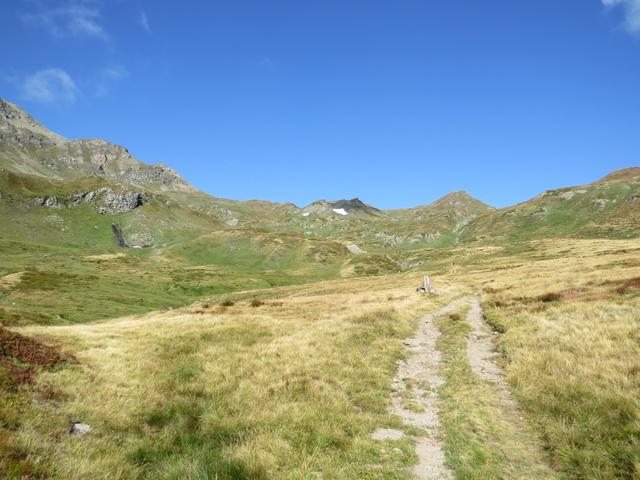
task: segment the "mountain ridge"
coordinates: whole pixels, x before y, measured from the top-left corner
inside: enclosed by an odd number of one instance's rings
[[[197,191],[173,169],[163,164],[147,164],[133,157],[125,147],[111,143],[102,139],[85,139],[69,140],[49,130],[37,121],[33,117],[13,103],[0,99],[0,167],[7,168],[19,172],[51,178],[64,179],[92,176],[99,177],[136,186],[143,186],[158,191],[176,190]]]
[[[624,200],[612,194],[604,199],[603,191],[616,189],[610,186],[626,184],[629,198],[635,198],[640,168],[632,167],[615,171],[589,185],[546,191],[534,198],[509,207],[495,208],[461,190],[448,193],[430,203],[409,208],[381,210],[357,198],[328,201],[321,199],[301,208],[289,202],[280,203],[263,200],[242,201],[219,198],[198,190],[181,177],[173,168],[160,164],[147,164],[133,157],[125,147],[100,139],[68,140],[48,129],[15,104],[0,99],[0,168],[22,174],[70,182],[83,182],[82,178],[101,179],[115,184],[99,186],[111,190],[108,198],[92,193],[99,190],[80,188],[70,196],[58,198],[49,192],[42,202],[48,206],[75,204],[75,198],[103,198],[102,211],[121,211],[112,207],[113,202],[135,210],[148,200],[168,205],[172,202],[214,219],[229,228],[265,228],[276,231],[296,231],[303,235],[333,238],[341,241],[359,237],[384,244],[402,245],[408,242],[426,246],[468,240],[493,234],[508,235],[521,231],[523,222],[534,236],[538,232],[571,234],[568,223],[578,232],[594,232],[594,218],[602,222],[612,214],[621,223],[625,215],[635,218],[635,208],[611,208]],[[561,210],[566,206],[580,209],[581,215],[566,216]],[[583,195],[582,190],[589,191],[590,200],[576,203]],[[557,216],[567,219],[558,225]],[[626,231],[635,231],[627,225]]]

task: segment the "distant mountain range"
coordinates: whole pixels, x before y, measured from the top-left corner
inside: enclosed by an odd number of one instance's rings
[[[4,282],[0,289],[0,323],[9,324],[78,322],[184,304],[207,294],[356,276],[373,275],[446,266],[450,249],[462,247],[510,251],[516,243],[553,237],[582,237],[631,238],[640,235],[640,167],[618,171],[592,184],[544,192],[535,198],[512,207],[496,209],[462,192],[453,192],[426,206],[383,211],[358,199],[329,201],[319,200],[301,208],[291,203],[221,199],[195,189],[169,166],[144,164],[131,156],[125,148],[100,140],[68,140],[47,129],[14,104],[0,99],[0,277],[21,278],[21,282]]]
[[[640,209],[639,190],[640,167],[616,172],[590,185],[547,191],[533,199],[513,207],[495,209],[463,192],[453,192],[428,205],[413,208],[382,211],[357,199],[329,201],[319,200],[305,207],[262,201],[244,202],[218,198],[197,190],[171,168],[160,164],[147,165],[131,156],[126,148],[101,140],[68,140],[46,128],[14,104],[0,99],[0,160],[2,193],[5,202],[16,208],[73,208],[82,203],[94,206],[96,215],[120,215],[140,209],[146,219],[136,230],[136,236],[145,238],[144,246],[156,245],[168,236],[162,229],[168,217],[173,217],[172,225],[196,236],[206,232],[234,229],[262,229],[272,232],[294,232],[308,238],[321,238],[358,244],[361,250],[396,248],[440,247],[462,242],[493,241],[500,239],[527,239],[546,236],[592,236],[629,237],[639,234],[638,213]]]

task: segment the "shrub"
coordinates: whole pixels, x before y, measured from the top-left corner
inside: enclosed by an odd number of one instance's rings
[[[558,292],[548,292],[537,297],[537,300],[542,302],[545,303],[555,302],[559,301],[563,299],[563,294]]]
[[[636,277],[625,281],[622,285],[615,289],[615,292],[619,294],[625,294],[634,289],[640,290],[640,277]]]

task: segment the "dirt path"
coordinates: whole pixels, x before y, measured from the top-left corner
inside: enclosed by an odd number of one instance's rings
[[[446,465],[438,415],[440,400],[437,389],[445,382],[439,374],[441,355],[436,346],[440,332],[432,320],[469,304],[466,320],[472,329],[467,340],[468,362],[473,372],[491,385],[497,396],[496,406],[499,410],[504,427],[517,442],[513,445],[505,438],[509,448],[513,450],[517,462],[522,460],[518,453],[521,449],[525,448],[531,472],[535,473],[535,478],[553,478],[552,473],[545,461],[542,452],[537,450],[535,437],[524,422],[521,414],[511,395],[500,368],[493,360],[498,354],[495,350],[495,334],[485,322],[479,300],[471,295],[454,301],[434,313],[424,316],[414,337],[404,340],[408,358],[398,363],[398,370],[393,382],[392,413],[399,416],[406,427],[413,427],[423,432],[412,437],[415,442],[418,461],[412,472],[415,479],[422,480],[453,480],[454,474]],[[378,429],[371,437],[377,440],[397,440],[405,437],[404,431],[391,429]]]
[[[414,437],[418,462],[413,470],[414,478],[428,480],[453,479],[453,473],[447,468],[439,430],[438,406],[439,402],[438,389],[444,381],[438,374],[441,359],[440,353],[435,346],[440,333],[432,321],[437,317],[448,313],[459,307],[467,299],[458,299],[437,311],[424,317],[414,337],[404,341],[408,355],[407,359],[399,362],[398,371],[393,382],[392,413],[401,417],[405,425],[421,429],[426,433]],[[381,440],[403,438],[403,432],[390,429],[380,429],[374,433],[373,438]]]
[[[506,467],[511,476],[506,478],[522,478],[522,471],[527,472],[527,478],[551,479],[557,477],[544,454],[540,440],[530,426],[526,424],[521,411],[513,399],[501,369],[494,359],[499,355],[495,350],[495,345],[497,334],[486,324],[479,300],[474,297],[467,297],[470,307],[466,317],[468,323],[472,329],[467,339],[467,352],[469,365],[474,373],[483,380],[492,386],[497,398],[495,405],[499,410],[504,429],[503,446],[512,459],[511,465]],[[518,466],[512,470],[509,469]]]
[[[467,321],[473,330],[469,335],[467,353],[470,366],[473,372],[484,380],[492,383],[499,396],[502,407],[512,413],[517,412],[517,407],[511,396],[500,367],[492,360],[499,355],[495,350],[495,343],[497,334],[491,330],[485,321],[480,303],[477,298],[469,297],[468,299],[470,306],[467,316]]]

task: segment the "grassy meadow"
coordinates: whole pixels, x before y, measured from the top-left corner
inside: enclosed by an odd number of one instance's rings
[[[208,299],[187,308],[82,325],[21,328],[20,332],[73,351],[80,364],[41,373],[33,392],[35,402],[25,405],[13,441],[17,451],[29,451],[28,468],[58,478],[70,479],[103,478],[229,479],[312,478],[407,478],[403,471],[414,459],[410,440],[394,441],[382,446],[368,437],[378,426],[400,426],[386,411],[396,361],[403,352],[402,339],[410,335],[419,316],[451,299],[458,291],[448,286],[439,297],[427,298],[412,292],[413,278],[391,276],[233,294]],[[81,438],[65,434],[69,422],[76,420],[90,424],[95,430]]]
[[[435,320],[442,334],[436,345],[443,355],[440,418],[447,463],[458,478],[634,479],[640,477],[640,295],[640,244],[632,240],[579,240],[555,239],[511,245],[422,250],[415,253],[441,292],[430,297],[414,293],[421,276],[416,272],[206,295],[190,306],[73,325],[13,327],[15,331],[72,353],[77,363],[42,369],[32,384],[13,385],[5,378],[0,412],[2,423],[1,461],[10,478],[98,479],[273,479],[405,479],[416,459],[410,435],[400,440],[373,441],[369,435],[379,427],[405,429],[398,418],[389,414],[391,383],[404,349],[402,340],[412,334],[419,318],[460,296],[474,293],[481,299],[488,323],[498,332],[499,359],[516,407],[504,409],[495,386],[474,375],[466,356],[468,331],[464,309]],[[87,422],[94,429],[84,436],[68,435],[71,421]]]

